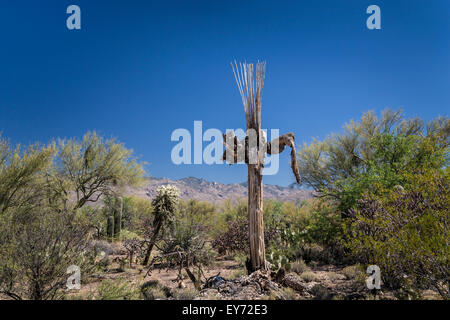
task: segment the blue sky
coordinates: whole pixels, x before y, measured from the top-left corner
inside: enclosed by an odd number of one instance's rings
[[[80,137],[89,130],[95,130],[108,137],[115,136],[147,163],[146,169],[151,176],[177,178],[193,176],[226,183],[246,181],[247,171],[244,165],[230,167],[226,165],[173,165],[169,154],[175,143],[170,141],[171,132],[178,127],[193,130],[193,120],[203,120],[203,128],[241,128],[245,126],[244,112],[229,63],[233,60],[267,60],[266,82],[263,95],[262,128],[279,128],[281,133],[293,131],[298,143],[310,142],[313,137],[323,138],[331,132],[339,132],[346,121],[359,118],[363,112],[370,109],[379,112],[387,107],[404,109],[407,116],[418,116],[428,120],[440,115],[448,115],[450,100],[450,1],[389,0],[279,1],[221,0],[199,1],[143,1],[57,0],[51,1],[2,1],[0,5],[0,131],[14,143],[48,142],[54,137]],[[281,157],[279,174],[264,177],[266,183],[286,185],[294,181],[286,151]],[[80,5],[82,15],[82,30],[71,31],[66,28],[66,7],[72,4]],[[367,30],[365,9],[373,3],[381,8],[381,30]]]

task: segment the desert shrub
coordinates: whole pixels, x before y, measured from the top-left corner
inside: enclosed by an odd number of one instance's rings
[[[123,241],[132,240],[139,240],[143,239],[136,233],[128,230],[123,230],[120,232],[119,239]]]
[[[91,291],[87,292],[89,293],[81,294],[65,294],[62,298],[62,300],[84,300],[82,301],[90,300],[94,300],[95,294],[95,292]]]
[[[236,201],[226,200],[222,205],[220,209],[222,211],[222,215],[225,222],[226,223],[230,221],[238,221],[245,220],[247,219],[248,207],[248,200],[243,198],[238,198]]]
[[[449,256],[450,256],[448,227],[449,223],[448,206],[449,200],[448,179],[449,167],[444,170],[437,170],[433,169],[406,175],[407,181],[403,189],[384,190],[380,196],[369,192],[364,199],[358,202],[358,206],[354,213],[354,220],[349,228],[351,236],[348,245],[354,254],[359,257],[362,263],[379,265],[380,270],[384,285],[395,289],[407,285],[418,291],[428,288],[434,288],[443,298],[449,298],[448,280],[450,276],[449,271]]]
[[[240,267],[244,267],[246,263],[247,258],[248,258],[245,254],[241,253],[238,253],[233,256],[233,260],[237,262]]]
[[[226,225],[223,215],[219,211],[217,207],[213,204],[209,202],[192,199],[190,200],[180,201],[179,205],[179,209],[177,212],[177,219],[189,219],[192,224],[197,224],[202,226],[207,235],[213,238],[222,232]]]
[[[362,273],[363,273],[363,267],[360,265],[355,265],[351,266],[348,266],[342,269],[342,272],[347,279],[349,280],[356,279],[359,274]]]
[[[175,289],[173,292],[173,296],[175,300],[194,300],[198,294],[198,291],[194,289],[185,288],[183,289]]]
[[[137,235],[137,237],[141,237],[144,235],[146,230],[142,227],[145,225],[145,221],[152,218],[153,208],[149,200],[132,196],[127,197],[123,197],[122,227],[122,230],[130,231]]]
[[[243,252],[248,253],[249,247],[248,223],[245,221],[229,221],[225,232],[218,236],[213,240],[212,245],[220,254],[231,253],[235,252],[238,253]]]
[[[129,263],[129,267],[132,268],[134,260],[138,258],[139,257],[143,257],[144,253],[144,247],[145,243],[142,241],[135,238],[132,239],[123,241],[123,246],[127,252],[127,256],[126,259],[127,259]]]
[[[70,212],[55,212],[53,208],[37,206],[28,209],[23,208],[9,212],[0,217],[0,291],[16,299],[27,298],[37,300],[55,299],[59,297],[61,290],[65,285],[68,278],[67,272],[68,266],[75,265],[79,267],[82,276],[87,276],[94,269],[97,252],[90,250],[88,236],[89,227],[77,220],[77,214]]]
[[[324,250],[322,246],[318,244],[312,243],[314,244],[304,244],[299,247],[297,254],[297,256],[303,260],[307,263],[309,263],[312,261],[322,261],[323,253]]]
[[[318,277],[314,272],[310,271],[304,271],[300,276],[301,279],[307,282],[317,281],[318,279]]]
[[[291,271],[297,273],[297,274],[301,274],[306,271],[309,271],[309,268],[304,261],[300,259],[301,260],[297,260],[292,263],[291,264]]]
[[[135,300],[139,299],[140,295],[139,296],[139,291],[134,285],[130,283],[127,280],[120,278],[116,279],[106,279],[98,286],[97,290],[96,299],[99,300]]]
[[[227,225],[226,231],[222,231],[222,233],[213,240],[212,245],[220,254],[231,253],[248,253],[249,249],[249,235],[248,220],[239,220],[237,221],[229,221]],[[276,238],[279,233],[278,229],[265,229],[264,232],[265,244],[270,245]]]
[[[81,141],[75,139],[52,142],[48,147],[32,146],[24,151],[18,147],[12,150],[6,142],[0,139],[0,292],[14,299],[54,299],[62,297],[61,291],[68,277],[66,273],[68,266],[73,265],[80,267],[82,279],[86,279],[87,275],[94,269],[98,251],[89,245],[92,235],[92,227],[98,228],[98,220],[91,220],[97,214],[96,210],[83,210],[86,204],[98,201],[101,197],[112,193],[121,186],[139,184],[144,172],[141,166],[131,156],[132,152],[113,139],[106,140],[94,133],[87,133]],[[102,231],[97,229],[97,235]]]
[[[273,298],[277,300],[296,300],[297,296],[297,293],[291,288],[287,287],[283,287],[278,291],[280,292],[275,293],[275,291],[270,292],[276,295]]]
[[[450,120],[446,117],[440,117],[430,122],[425,126],[421,119],[405,119],[400,111],[385,110],[380,119],[372,112],[365,113],[359,122],[355,121],[346,124],[344,134],[334,134],[321,141],[316,140],[309,145],[304,145],[299,152],[299,170],[305,184],[311,187],[317,192],[334,202],[343,216],[347,216],[366,190],[372,190],[375,183],[388,188],[404,184],[404,172],[410,172],[428,165],[438,168],[443,165],[441,154],[448,146],[448,136],[450,132]],[[433,145],[423,146],[431,137]]]
[[[157,281],[156,280],[152,280],[144,283],[140,288],[141,293],[145,300],[151,300],[166,299],[172,295],[171,289],[167,287],[162,285]]]
[[[315,201],[313,206],[311,208],[310,214],[305,219],[305,227],[302,235],[307,243],[316,243],[325,246],[332,246],[342,238],[343,229],[342,228],[342,219],[340,214],[330,202],[324,201]]]
[[[175,222],[171,231],[162,239],[158,245],[159,253],[155,256],[151,262],[151,266],[157,263],[170,267],[177,268],[179,272],[177,280],[182,281],[182,269],[186,272],[196,289],[200,290],[201,286],[201,278],[203,276],[203,268],[211,264],[215,255],[206,239],[206,235],[202,226],[195,223],[188,219],[182,219]]]
[[[102,254],[102,252],[107,256],[115,254],[114,253],[114,249],[112,245],[108,242],[103,240],[92,240],[89,244],[92,249],[96,251],[100,254]]]
[[[101,259],[99,260],[97,264],[97,268],[102,271],[107,271],[111,264],[111,260],[109,256],[105,255],[101,255]]]
[[[335,272],[328,272],[327,275],[329,279],[333,281],[341,279],[341,275]]]
[[[310,292],[314,297],[315,300],[331,300],[333,297],[333,293],[325,287],[319,284],[316,284],[311,288]]]
[[[230,280],[234,280],[246,275],[247,273],[246,269],[242,268],[239,269],[233,272],[231,276],[229,278]]]

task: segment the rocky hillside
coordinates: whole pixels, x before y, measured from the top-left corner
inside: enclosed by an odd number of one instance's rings
[[[233,200],[240,198],[247,197],[247,183],[224,184],[215,182],[210,182],[203,179],[193,177],[190,177],[178,180],[173,180],[166,178],[149,178],[148,182],[143,186],[139,188],[129,188],[126,192],[126,194],[142,197],[148,197],[153,198],[156,194],[156,189],[162,185],[175,185],[181,191],[181,198],[186,199],[194,199],[216,203],[229,199]],[[293,188],[282,187],[274,185],[264,185],[264,198],[276,200],[293,202],[297,203],[304,200],[312,197],[312,192],[307,190],[301,190]]]

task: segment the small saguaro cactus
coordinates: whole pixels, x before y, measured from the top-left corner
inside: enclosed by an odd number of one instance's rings
[[[110,241],[114,236],[114,219],[113,215],[109,215],[107,218],[107,236]]]
[[[114,200],[114,237],[117,238],[120,236],[122,223],[122,219],[123,203],[122,197],[116,197]]]

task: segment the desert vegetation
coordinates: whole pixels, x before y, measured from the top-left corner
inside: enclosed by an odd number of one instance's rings
[[[125,195],[123,188],[140,184],[145,178],[143,167],[123,144],[88,132],[82,139],[58,140],[45,145],[11,146],[5,138],[0,139],[0,298],[8,299],[262,299],[449,299],[449,227],[448,157],[450,122],[448,118],[439,118],[427,123],[419,119],[405,119],[400,111],[385,111],[379,119],[372,111],[364,114],[360,121],[350,121],[342,132],[297,148],[298,169],[304,184],[314,190],[315,197],[298,203],[264,200],[263,210],[265,257],[269,270],[255,270],[250,261],[248,198],[229,199],[218,204],[193,200],[182,200],[177,189],[169,185],[160,187],[152,199]],[[382,290],[371,291],[366,288],[366,267],[377,264],[381,269]],[[66,288],[68,266],[80,267],[81,289]]]

